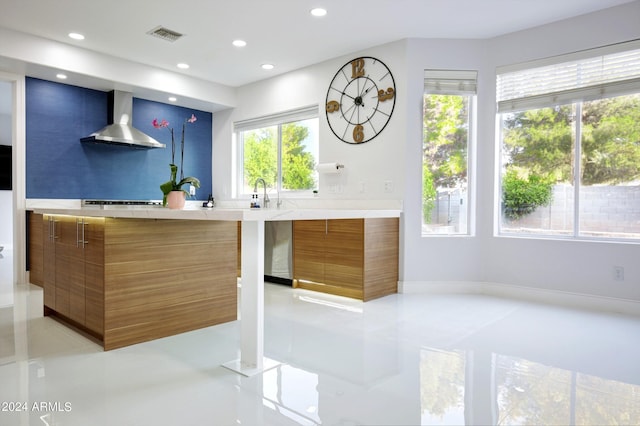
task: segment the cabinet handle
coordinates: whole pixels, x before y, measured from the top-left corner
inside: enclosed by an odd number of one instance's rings
[[[82,247],[84,248],[87,243],[88,245],[88,241],[85,240],[85,227],[86,223],[84,220],[84,218],[81,219],[82,227]]]
[[[52,236],[53,240],[57,239],[58,237],[56,234],[56,222],[55,217],[52,217]]]
[[[88,241],[85,240],[85,224],[84,218],[76,218],[76,247],[80,247],[81,243],[83,250]]]
[[[325,219],[325,235],[328,235],[328,221],[329,220]]]

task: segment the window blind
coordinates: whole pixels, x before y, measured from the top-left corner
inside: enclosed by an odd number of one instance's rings
[[[424,92],[430,94],[457,95],[475,95],[477,91],[477,71],[465,70],[425,70],[424,79]]]
[[[251,119],[234,122],[234,132],[251,130],[271,126],[314,118],[318,117],[318,105],[309,106],[282,112],[275,114]]]
[[[637,49],[568,61],[526,69],[497,74],[497,92],[498,112],[521,110],[595,99],[625,94],[640,90],[640,49]]]

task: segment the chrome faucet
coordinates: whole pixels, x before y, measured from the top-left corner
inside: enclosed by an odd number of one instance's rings
[[[258,185],[259,182],[262,182],[264,190],[263,197],[263,202],[264,208],[268,208],[269,206],[270,201],[268,195],[266,191],[267,189],[265,180],[262,178],[258,178],[255,183],[254,188],[254,193],[257,193]]]

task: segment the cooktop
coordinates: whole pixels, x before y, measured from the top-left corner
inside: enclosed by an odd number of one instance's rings
[[[107,205],[120,206],[158,206],[162,205],[162,202],[157,200],[106,200],[91,199],[87,200],[82,200],[82,206],[103,206]]]

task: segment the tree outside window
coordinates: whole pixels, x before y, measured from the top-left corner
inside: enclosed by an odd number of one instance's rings
[[[502,119],[503,162],[502,185],[502,230],[506,232],[571,235],[606,238],[640,238],[640,93],[597,100],[503,114]]]
[[[496,93],[501,142],[500,175],[501,211],[500,234],[556,236],[571,238],[640,240],[640,42],[630,42],[569,54],[564,61],[556,62],[556,58],[541,60],[538,67],[505,66],[498,70]]]
[[[466,234],[468,230],[467,220],[468,214],[468,174],[469,120],[472,96],[464,95],[425,94],[423,106],[423,218],[423,234]]]
[[[280,191],[298,191],[311,190],[317,188],[317,174],[314,169],[318,156],[318,118],[312,118],[246,130],[238,132],[241,147],[242,185],[240,192],[246,194],[253,192],[256,180],[260,178],[264,179],[268,188]]]

